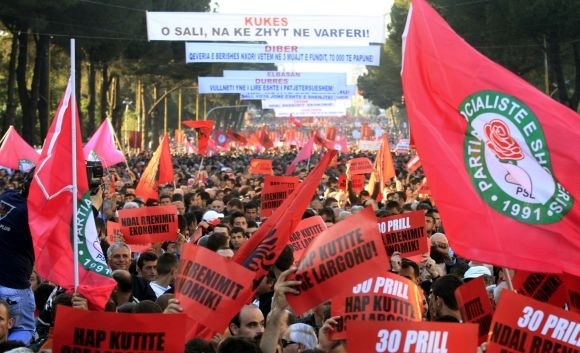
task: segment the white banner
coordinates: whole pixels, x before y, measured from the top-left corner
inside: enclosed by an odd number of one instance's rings
[[[359,140],[358,142],[358,146],[360,150],[374,151],[378,151],[380,149],[381,141],[382,140]]]
[[[385,16],[317,16],[295,15],[250,15],[192,12],[146,12],[148,40],[178,41],[226,41],[243,42],[260,41],[293,44],[299,43],[317,45],[366,45],[370,43],[385,44]]]
[[[373,66],[379,66],[380,60],[381,46],[375,45],[370,46],[326,47],[314,47],[290,45],[239,44],[235,43],[196,43],[188,42],[185,49],[186,53],[186,63],[226,63],[230,62],[237,63],[315,63],[338,64],[351,64]]]
[[[319,108],[323,107],[328,108],[336,108],[343,109],[347,107],[351,104],[350,100],[311,100],[307,99],[301,100],[291,100],[271,99],[262,100],[262,108],[265,109],[295,108]]]
[[[223,78],[240,78],[244,79],[267,78],[295,78],[312,80],[336,82],[346,84],[347,77],[346,72],[339,73],[337,72],[305,72],[283,71],[271,71],[249,70],[223,70]]]
[[[318,94],[305,92],[303,93],[294,92],[296,93],[282,93],[272,92],[270,93],[262,93],[240,94],[240,100],[264,100],[268,99],[289,100],[350,100],[352,97],[352,95],[326,94]]]
[[[274,109],[276,117],[288,117],[291,115],[294,117],[308,117],[337,116],[342,116],[346,115],[346,108],[339,108],[323,107],[315,108],[303,107],[301,108],[280,108]]]
[[[202,94],[215,93],[246,93],[250,94],[261,93],[303,93],[326,94],[350,94],[353,88],[334,82],[321,82],[316,80],[312,80],[281,78],[271,78],[241,79],[217,77],[198,77],[198,93]]]

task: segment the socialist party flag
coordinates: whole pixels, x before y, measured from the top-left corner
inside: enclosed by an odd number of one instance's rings
[[[70,82],[60,103],[47,135],[31,184],[28,198],[29,222],[35,253],[35,267],[41,277],[71,291],[75,288],[74,276],[73,231],[73,222],[77,221],[77,231],[79,275],[78,292],[87,299],[96,308],[103,309],[116,283],[110,276],[110,272],[97,235],[81,141],[80,125],[77,117],[74,135],[71,124],[73,111],[77,109],[73,91]],[[79,199],[77,209],[73,211],[73,192],[74,184],[73,175],[75,171]],[[76,162],[71,159],[73,149],[76,151]]]
[[[434,197],[442,216],[449,241],[456,253],[468,258],[507,267],[535,272],[568,272],[580,275],[580,210],[578,204],[580,193],[577,171],[580,164],[580,120],[577,114],[544,94],[514,74],[483,56],[460,38],[425,0],[413,0],[404,35],[402,79],[407,109],[413,136]]]

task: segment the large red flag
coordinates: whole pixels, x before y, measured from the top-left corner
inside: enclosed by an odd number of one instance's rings
[[[114,130],[109,118],[102,121],[100,126],[86,144],[83,149],[84,156],[88,161],[88,157],[91,151],[95,152],[102,163],[106,167],[112,166],[119,163],[126,163],[125,158],[123,154],[116,146]]]
[[[140,178],[134,193],[145,200],[152,199],[158,199],[158,186],[161,184],[173,183],[174,179],[174,174],[169,144],[169,139],[167,134],[165,134],[161,143],[156,150],[147,165]]]
[[[77,109],[70,82],[60,103],[45,141],[30,189],[28,198],[29,222],[35,250],[35,267],[40,276],[69,290],[74,289],[73,243],[73,221],[78,223],[78,232],[76,236],[78,242],[79,282],[78,292],[88,299],[95,307],[103,309],[116,283],[110,276],[110,272],[98,238],[93,213],[83,152],[78,117],[76,121],[76,139],[72,141],[73,131],[71,126],[73,109]],[[73,217],[73,192],[74,184],[73,175],[75,171],[79,201]],[[76,153],[76,162],[71,159],[73,149]]]
[[[215,122],[212,120],[202,120],[196,121],[188,120],[186,121],[182,121],[182,124],[196,130],[198,134],[198,151],[200,155],[204,156],[207,150],[210,138],[211,132],[213,128]]]
[[[402,76],[406,103],[412,132],[434,197],[445,223],[445,229],[451,245],[458,254],[476,260],[533,272],[568,272],[580,276],[580,210],[576,198],[580,196],[580,185],[576,174],[580,160],[580,120],[578,114],[550,98],[516,75],[486,58],[461,39],[425,0],[413,0],[407,24]],[[547,256],[547,250],[558,256]]]
[[[35,166],[39,158],[38,152],[23,139],[17,132],[13,126],[10,126],[2,139],[0,149],[0,165],[16,170],[20,170],[24,172],[27,172]]]
[[[248,295],[254,292],[256,286],[261,278],[267,273],[269,268],[274,264],[286,244],[288,244],[290,235],[301,219],[304,211],[309,204],[322,176],[336,152],[331,150],[323,156],[323,157],[317,165],[310,173],[300,185],[274,212],[259,228],[252,236],[234,255],[232,260],[255,272],[254,288],[247,288]]]

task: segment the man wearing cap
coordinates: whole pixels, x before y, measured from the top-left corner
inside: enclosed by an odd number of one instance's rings
[[[471,266],[464,274],[464,282],[468,282],[476,278],[483,276],[485,282],[489,281],[492,276],[491,271],[485,266]]]
[[[201,229],[204,236],[208,234],[215,227],[219,225],[224,217],[224,213],[219,213],[213,210],[209,210],[204,213],[201,220],[198,224],[194,231],[195,233],[199,229]],[[197,241],[202,241],[203,236]]]

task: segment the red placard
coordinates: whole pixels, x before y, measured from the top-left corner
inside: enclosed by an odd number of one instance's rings
[[[250,161],[250,172],[251,174],[262,175],[273,175],[272,162],[272,160],[260,159],[254,159]]]
[[[351,185],[351,189],[357,194],[364,189],[365,181],[365,176],[363,175],[352,175],[350,181]]]
[[[254,273],[240,265],[210,250],[200,246],[189,244],[184,244],[181,257],[179,273],[175,282],[175,295],[180,301],[185,313],[192,319],[216,331],[222,332],[227,326],[230,320],[242,307],[248,296],[241,295],[243,288],[251,287]]]
[[[121,226],[118,222],[107,221],[107,241],[109,245],[111,245],[116,242],[125,242],[123,234],[121,230]],[[151,250],[152,246],[150,242],[145,244],[131,244],[130,248],[132,252],[143,252]]]
[[[261,217],[269,217],[299,185],[300,182],[298,177],[288,176],[275,176],[267,175],[264,179],[264,186],[261,195]]]
[[[357,320],[350,323],[349,332],[347,339],[347,347],[349,352],[359,352],[396,353],[400,352],[441,353],[447,352],[452,353],[469,353],[477,351],[477,328],[476,324],[462,323],[416,322],[400,322],[394,321],[378,323]]]
[[[154,242],[160,242],[172,240],[176,240],[178,232],[177,210],[175,205],[168,205],[166,206],[159,206],[143,207],[131,209],[118,210],[120,229],[127,244],[140,244]]]
[[[486,353],[523,352],[577,352],[580,341],[580,315],[559,308],[504,289],[494,314]]]
[[[557,274],[533,273],[527,271],[517,270],[512,280],[514,290],[518,293],[546,303],[561,307],[567,302],[567,292],[563,277]]]
[[[490,299],[488,296],[483,276],[480,276],[462,285],[456,289],[455,294],[462,317],[463,322],[470,322],[478,325],[478,343],[480,344],[487,341],[488,335],[492,320],[493,314],[493,310]]]
[[[353,158],[347,162],[347,167],[346,174],[351,175],[368,174],[374,172],[373,164],[369,158],[363,157]]]
[[[122,314],[107,312],[99,312],[74,309],[70,307],[59,305],[56,311],[56,318],[54,327],[53,346],[53,352],[80,352],[85,353],[124,352],[155,353],[166,352],[170,353],[183,351],[185,336],[185,315],[181,314]]]
[[[416,255],[421,255],[429,251],[429,244],[427,234],[425,228],[425,217],[423,211],[414,211],[378,219],[378,226],[383,242],[385,248],[389,256],[396,251],[400,252],[402,257],[408,257]]]
[[[360,283],[353,287],[351,293],[333,298],[331,308],[332,316],[341,316],[339,323],[332,335],[332,339],[345,339],[350,333],[348,322],[355,320],[361,320],[367,322],[403,321],[422,321],[423,301],[424,296],[421,289],[413,282],[394,273],[386,272],[381,276],[375,276]]]
[[[571,311],[578,313],[580,313],[580,279],[579,277],[566,273],[563,276],[564,279],[568,297],[568,304]]]
[[[346,175],[339,175],[338,180],[338,190],[340,191],[347,192],[347,179]]]
[[[368,278],[374,274],[379,274],[389,262],[387,255],[384,250],[376,225],[376,218],[372,208],[365,208],[364,210],[338,223],[317,236],[304,253],[299,262],[298,269],[293,279],[302,281],[300,288],[301,293],[297,296],[291,294],[287,298],[289,303],[297,315],[299,315],[330,298],[350,289],[350,287]]]
[[[294,257],[297,261],[302,258],[302,255],[308,246],[313,240],[316,236],[327,229],[327,227],[322,217],[318,216],[314,216],[302,220],[297,226],[290,236],[290,244],[294,251]]]

